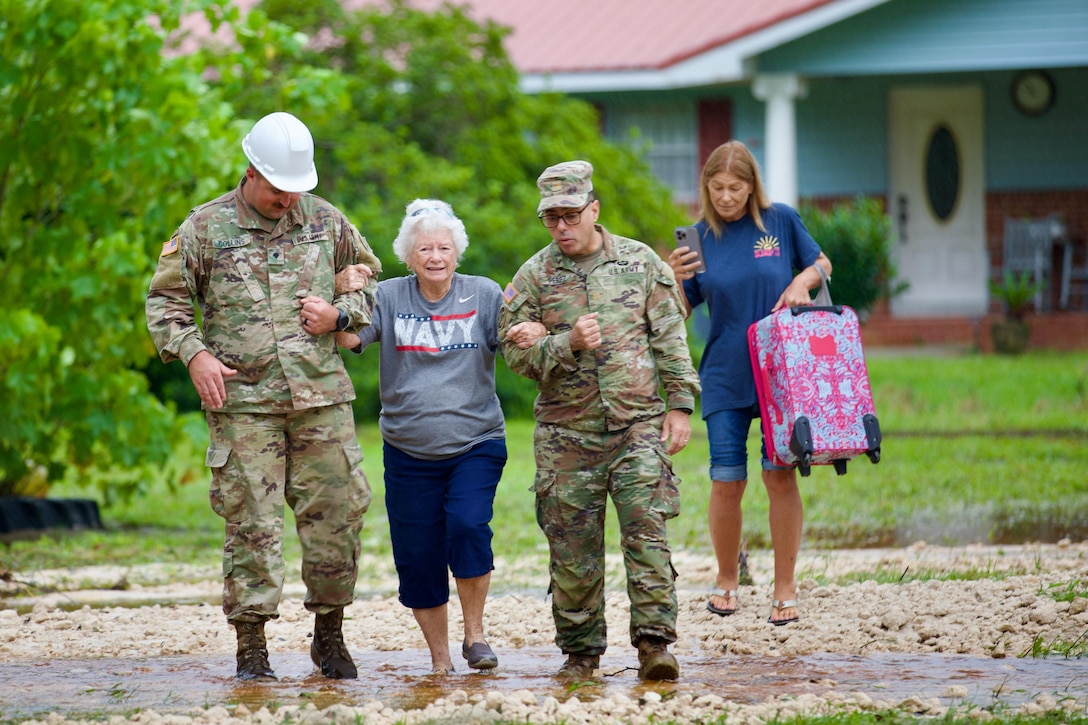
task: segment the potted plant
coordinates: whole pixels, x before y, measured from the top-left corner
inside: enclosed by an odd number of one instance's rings
[[[1020,354],[1027,348],[1030,337],[1030,326],[1024,316],[1035,297],[1043,288],[1043,284],[1033,278],[1029,272],[1023,271],[1015,274],[1007,269],[1001,281],[991,279],[990,286],[991,295],[1002,302],[1005,309],[1005,318],[991,325],[991,341],[996,352],[1006,354]]]

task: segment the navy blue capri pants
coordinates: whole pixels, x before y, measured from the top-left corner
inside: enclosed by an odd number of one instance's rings
[[[426,460],[413,457],[387,443],[383,445],[385,496],[394,559],[399,578],[399,600],[405,607],[427,609],[447,604],[450,595],[448,571],[456,578],[467,579],[485,575],[493,569],[492,534],[490,524],[497,487],[507,459],[506,439],[489,439],[456,456],[438,460]]]

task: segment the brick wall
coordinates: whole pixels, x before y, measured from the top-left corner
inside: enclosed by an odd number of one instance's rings
[[[981,318],[892,318],[885,308],[873,311],[863,323],[861,328],[863,343],[866,347],[899,347],[933,345],[959,346],[989,352],[993,350],[990,338],[990,326],[1003,316],[992,313]],[[1031,326],[1029,349],[1073,350],[1088,350],[1088,311],[1028,314],[1025,318]]]
[[[1044,217],[1054,214],[1061,216],[1065,222],[1068,237],[1073,245],[1073,258],[1071,267],[1076,270],[1088,270],[1088,189],[1080,190],[1055,190],[1028,192],[988,192],[986,200],[986,232],[987,248],[991,262],[991,271],[999,270],[1003,260],[1003,246],[1004,226],[1006,218]],[[1062,261],[1062,249],[1056,246],[1051,263],[1051,294],[1045,305],[1050,310],[1059,310],[1060,278]],[[1069,310],[1088,310],[1088,280],[1082,280],[1070,287]],[[991,312],[1001,312],[995,302],[991,307]]]

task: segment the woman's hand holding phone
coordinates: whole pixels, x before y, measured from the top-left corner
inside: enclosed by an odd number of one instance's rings
[[[690,279],[697,273],[705,272],[706,268],[700,236],[698,230],[693,226],[684,226],[675,228],[676,249],[669,255],[668,262],[677,279]]]

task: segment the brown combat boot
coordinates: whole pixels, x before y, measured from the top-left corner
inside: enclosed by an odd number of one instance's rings
[[[639,678],[643,680],[677,680],[679,675],[679,665],[674,656],[668,652],[666,641],[658,637],[646,636],[638,639]]]
[[[599,669],[599,655],[590,655],[574,653],[569,653],[566,661],[556,675],[557,678],[575,680],[584,680],[592,678],[595,670]]]
[[[311,647],[311,659],[326,677],[332,679],[356,679],[358,675],[357,670],[343,639],[342,630],[343,608],[328,613],[316,615],[314,635]]]
[[[237,666],[236,677],[241,680],[254,681],[273,681],[277,679],[274,674],[269,662],[264,630],[265,622],[237,621],[232,623],[236,629],[238,643],[237,654]]]

